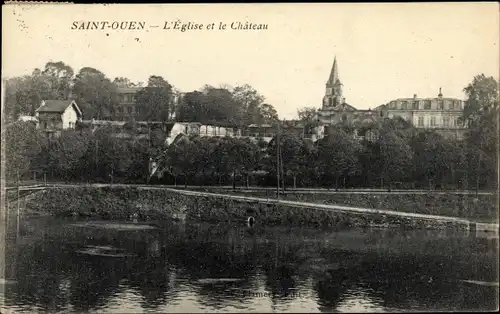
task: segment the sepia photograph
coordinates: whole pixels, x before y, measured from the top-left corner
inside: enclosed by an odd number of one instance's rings
[[[89,4],[13,1],[2,5],[0,263],[0,312],[127,313],[255,313],[490,312],[499,310],[499,270],[500,6],[497,2],[383,3]]]

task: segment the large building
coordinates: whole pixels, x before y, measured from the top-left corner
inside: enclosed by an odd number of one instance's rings
[[[456,98],[444,98],[440,88],[438,96],[433,98],[418,98],[416,94],[411,98],[401,98],[391,101],[385,105],[380,106],[374,109],[381,112],[383,116],[389,118],[400,117],[414,125],[418,129],[430,129],[435,130],[445,136],[460,138],[462,137],[466,129],[463,123],[459,119],[462,114],[464,106],[464,102]]]
[[[135,99],[137,92],[141,90],[144,87],[133,87],[119,86],[117,89],[118,105],[115,111],[115,115],[112,120],[124,121],[131,120],[136,117],[136,99]]]

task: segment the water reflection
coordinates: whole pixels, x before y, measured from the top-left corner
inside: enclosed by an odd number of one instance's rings
[[[20,237],[8,236],[6,251],[6,278],[18,283],[5,286],[5,309],[36,311],[111,311],[126,312],[149,311],[165,312],[174,311],[219,311],[223,312],[272,311],[318,312],[345,311],[394,311],[407,309],[416,311],[491,310],[496,308],[498,287],[479,285],[464,280],[498,282],[497,252],[499,239],[473,237],[455,233],[421,231],[407,232],[376,229],[349,230],[330,232],[305,229],[289,229],[285,228],[259,229],[236,228],[226,225],[218,225],[179,223],[156,223],[155,228],[149,229],[83,227],[72,221],[50,219],[25,222]],[[105,247],[127,252],[122,257],[82,254],[82,248]]]

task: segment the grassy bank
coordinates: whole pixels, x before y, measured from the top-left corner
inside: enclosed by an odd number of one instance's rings
[[[43,191],[34,195],[25,201],[25,211],[42,212],[58,216],[79,216],[118,220],[135,218],[142,220],[168,219],[182,213],[186,214],[186,219],[216,222],[227,222],[245,225],[248,217],[254,216],[258,225],[274,225],[328,227],[378,226],[414,229],[427,228],[441,228],[450,227],[449,224],[439,222],[378,214],[344,213],[333,211],[325,211],[314,208],[302,208],[279,204],[272,204],[220,198],[215,196],[198,196],[186,195],[173,191],[159,189],[155,190],[146,190],[135,187],[96,187],[74,188],[68,187]],[[465,228],[457,225],[453,228]]]
[[[373,193],[361,194],[337,193],[311,193],[287,192],[283,195],[279,195],[281,199],[293,201],[317,203],[322,204],[333,204],[365,208],[382,209],[413,213],[447,216],[464,218],[482,222],[494,223],[498,223],[498,212],[497,205],[498,201],[496,195],[473,195],[428,193],[422,194],[377,194]],[[276,198],[276,191],[258,191],[246,192],[242,190],[223,192],[229,194],[253,196],[267,198]]]

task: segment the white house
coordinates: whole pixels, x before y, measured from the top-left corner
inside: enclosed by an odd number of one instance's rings
[[[76,122],[81,121],[82,117],[82,113],[75,101],[69,100],[43,100],[41,106],[36,111],[36,117],[38,121],[37,127],[48,132],[75,128]]]

